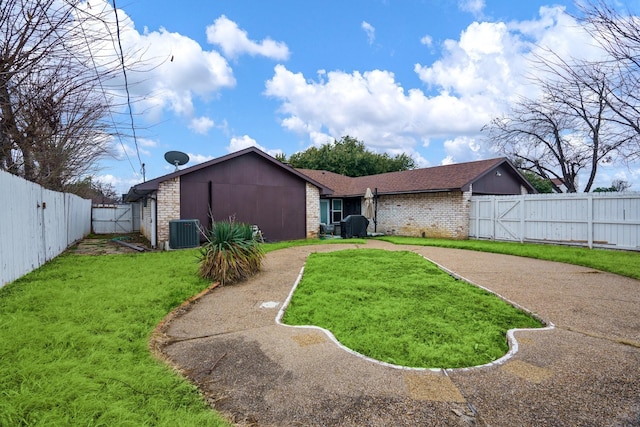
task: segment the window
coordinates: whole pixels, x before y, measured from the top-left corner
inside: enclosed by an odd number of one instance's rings
[[[333,199],[332,202],[332,223],[339,223],[342,219],[343,206],[342,205],[342,199]]]
[[[325,224],[329,224],[329,201],[325,199],[321,199],[323,200],[320,200],[320,222]]]

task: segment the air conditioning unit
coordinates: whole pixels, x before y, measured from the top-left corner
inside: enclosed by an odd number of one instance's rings
[[[171,249],[193,248],[199,246],[200,242],[199,220],[195,219],[188,220],[175,220],[169,221],[169,245]]]

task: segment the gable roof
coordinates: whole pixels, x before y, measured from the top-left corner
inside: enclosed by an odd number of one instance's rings
[[[158,189],[160,183],[206,168],[219,164],[244,155],[256,155],[296,176],[320,189],[320,194],[325,195],[332,193],[331,189],[321,183],[316,181],[311,177],[300,172],[294,168],[287,164],[283,163],[255,147],[248,147],[248,148],[198,164],[194,166],[173,172],[151,180],[132,186],[125,198],[125,201],[130,202],[138,200],[144,196]]]
[[[378,194],[398,194],[432,192],[461,191],[469,191],[472,184],[499,167],[507,167],[513,170],[521,179],[523,184],[532,191],[535,191],[525,178],[521,175],[508,159],[504,158],[499,158],[411,170],[359,177],[349,177],[331,172],[306,169],[297,169],[302,173],[332,189],[335,197],[352,197],[364,195],[367,188],[378,188]]]

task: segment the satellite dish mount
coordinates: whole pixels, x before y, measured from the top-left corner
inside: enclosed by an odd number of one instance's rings
[[[179,167],[189,162],[189,156],[185,153],[178,151],[170,151],[165,153],[164,157],[167,162],[175,166],[175,171],[179,171]]]

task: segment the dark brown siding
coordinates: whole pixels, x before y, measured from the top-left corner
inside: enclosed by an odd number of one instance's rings
[[[520,182],[518,178],[513,172],[511,168],[503,167],[498,167],[473,183],[473,194],[482,195],[517,195],[521,194]]]
[[[225,220],[233,216],[237,221],[258,225],[262,231],[265,239],[272,241],[302,239],[306,237],[306,185],[305,181],[255,154],[248,154],[181,176],[181,219],[199,219],[202,225],[209,226],[209,200],[211,200],[211,210],[215,221]]]

